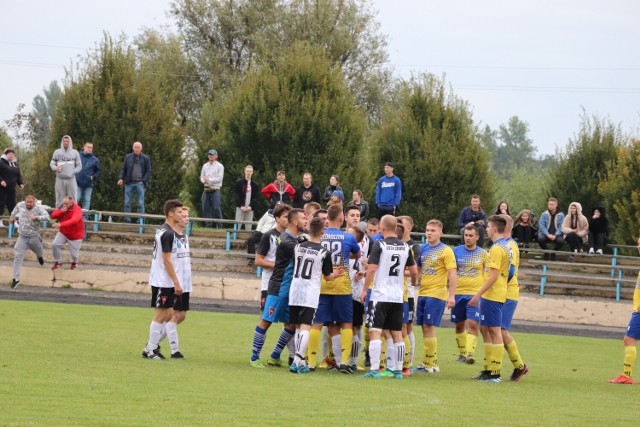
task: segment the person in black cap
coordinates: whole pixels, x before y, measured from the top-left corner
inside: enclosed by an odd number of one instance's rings
[[[15,158],[15,150],[10,148],[5,150],[4,154],[0,158],[0,215],[4,215],[5,207],[10,214],[16,206],[16,186],[22,189],[24,186],[21,175],[20,169]],[[1,221],[0,219],[0,226],[4,226]]]
[[[204,186],[204,190],[202,196],[202,201],[203,217],[208,218],[222,219],[221,204],[221,194],[220,190],[222,186],[224,171],[224,167],[221,163],[217,161],[218,157],[218,152],[214,149],[208,150],[208,162],[203,165],[200,176],[200,181]],[[213,222],[206,222],[205,227],[212,227]],[[223,223],[217,222],[215,227],[221,228]]]
[[[402,194],[402,185],[400,179],[394,175],[394,166],[390,161],[386,162],[384,167],[385,175],[379,179],[376,188],[375,199],[378,206],[378,217],[381,218],[385,215],[396,215],[397,208],[400,203]]]

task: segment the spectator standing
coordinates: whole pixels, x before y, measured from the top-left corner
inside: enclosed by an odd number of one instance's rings
[[[82,200],[82,210],[89,210],[94,182],[101,174],[100,163],[98,158],[93,153],[93,144],[90,142],[86,142],[80,155],[82,165],[82,169],[76,174],[77,192],[76,199],[79,205]],[[86,220],[86,213],[84,217]]]
[[[222,219],[221,204],[221,194],[220,190],[222,186],[224,173],[224,167],[221,163],[217,161],[218,157],[218,152],[214,149],[208,150],[208,162],[202,166],[200,177],[200,181],[204,186],[204,190],[202,196],[202,202],[203,216],[206,218],[215,218]],[[213,222],[206,222],[205,227],[213,227]],[[222,227],[222,223],[218,222],[215,225],[217,229]]]
[[[518,246],[528,248],[537,231],[534,217],[530,210],[525,209],[519,213],[514,222],[514,226],[512,236],[518,242]]]
[[[471,196],[470,205],[462,210],[458,220],[458,226],[460,230],[462,242],[464,245],[464,230],[466,226],[474,225],[477,228],[479,237],[477,243],[478,246],[483,247],[486,223],[486,213],[482,210],[480,196],[475,194]]]
[[[76,269],[79,257],[79,253],[84,237],[84,222],[82,216],[82,211],[78,204],[74,202],[72,196],[65,196],[61,208],[54,210],[51,214],[51,219],[59,220],[51,225],[58,230],[58,231],[52,243],[52,250],[55,263],[50,269],[55,270],[62,266],[61,249],[67,243],[71,257],[71,264],[70,269]]]
[[[317,187],[313,186],[313,179],[312,174],[307,172],[303,174],[303,182],[297,189],[294,197],[293,206],[296,208],[304,209],[304,206],[308,203],[313,202],[320,203],[320,193]]]
[[[286,175],[284,171],[278,171],[275,181],[262,188],[261,192],[270,202],[269,209],[274,209],[277,204],[282,203],[291,204],[292,201],[296,193],[295,189],[286,181]]]
[[[376,188],[375,200],[378,207],[378,217],[381,218],[387,214],[395,216],[397,208],[400,204],[402,193],[402,185],[400,179],[394,175],[394,166],[392,162],[386,162],[384,168],[385,175],[379,178]]]
[[[56,207],[61,207],[64,196],[71,195],[75,196],[77,192],[77,186],[75,176],[82,168],[80,156],[77,150],[73,149],[73,144],[70,136],[64,135],[62,139],[60,148],[54,151],[50,165],[51,169],[56,173],[55,189],[56,201],[55,200]]]
[[[556,251],[560,250],[564,242],[564,237],[562,231],[562,226],[564,219],[564,214],[558,208],[558,200],[554,197],[550,197],[548,200],[548,210],[543,212],[538,223],[538,243],[541,249],[546,250],[549,243],[553,243]],[[544,253],[544,259],[555,261],[556,259],[556,254]]]
[[[0,215],[4,215],[5,207],[10,214],[14,209],[16,205],[16,186],[22,189],[24,187],[19,166],[16,161],[14,149],[8,148],[0,158]],[[4,226],[1,220],[0,221],[0,226]]]
[[[9,221],[13,223],[17,220],[18,233],[18,237],[14,246],[13,278],[10,288],[15,289],[19,283],[20,273],[27,250],[34,251],[40,265],[44,264],[43,255],[44,251],[40,234],[40,222],[49,221],[49,215],[45,208],[41,205],[36,203],[36,198],[32,195],[27,195],[25,200],[17,204],[11,212],[11,217]]]
[[[602,255],[604,246],[609,242],[609,236],[608,221],[605,214],[606,212],[604,207],[597,207],[593,209],[591,218],[589,220],[589,253],[593,255],[595,247],[595,253]]]
[[[582,213],[582,207],[580,203],[576,202],[572,202],[569,206],[569,213],[564,219],[562,225],[562,230],[565,240],[570,247],[570,251],[576,253],[583,252],[583,245],[588,242],[589,224],[588,220]]]
[[[357,189],[352,192],[352,199],[349,203],[349,205],[353,205],[357,206],[360,210],[360,221],[365,223],[365,225],[368,220],[369,212],[369,206],[367,202],[363,198],[363,194],[361,190]]]
[[[334,191],[338,190],[343,191],[339,184],[340,184],[338,175],[331,175],[329,183],[330,185],[325,188],[322,199],[324,203],[328,203],[332,196]]]
[[[260,190],[259,185],[252,181],[253,169],[252,165],[246,165],[244,172],[244,178],[237,180],[235,183],[234,189],[236,201],[236,208],[235,221],[253,221],[256,204]],[[244,224],[245,230],[251,230],[251,224]],[[241,225],[237,227],[240,229]]]
[[[124,158],[117,185],[121,186],[124,184],[125,189],[124,202],[124,212],[130,213],[133,194],[136,193],[138,207],[137,211],[141,214],[145,211],[144,201],[145,191],[148,187],[151,174],[151,162],[149,157],[142,153],[143,146],[141,142],[135,141],[132,147],[132,153],[127,154]],[[124,222],[131,222],[130,217],[125,217]]]

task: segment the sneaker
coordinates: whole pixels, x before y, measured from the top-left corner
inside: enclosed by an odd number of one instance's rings
[[[502,381],[500,376],[489,376],[489,377],[484,379],[480,379],[479,381],[489,383],[501,383],[501,381]]]
[[[290,356],[288,359],[288,366],[292,366],[294,361],[294,358]]]
[[[609,383],[616,384],[633,384],[633,382],[632,377],[627,377],[624,375],[620,375],[614,379],[610,380],[608,380]]]
[[[587,253],[591,254],[594,254],[595,252],[593,247],[591,247],[590,249],[589,247],[589,252]]]
[[[353,364],[349,365],[349,366],[352,371],[353,372],[357,372],[359,370],[357,366],[357,364]]]
[[[327,367],[336,366],[336,362],[335,359],[331,358],[328,356],[323,359],[323,363],[327,365]]]
[[[77,264],[78,263],[72,262],[70,268],[72,270],[78,269],[77,268]]]
[[[466,363],[471,365],[475,364],[475,358],[473,354],[469,354],[466,358]]]
[[[177,352],[171,354],[171,358],[178,359],[183,359],[185,358],[183,354],[181,352],[177,351]]]
[[[328,371],[331,372],[338,372],[340,371],[338,366],[336,365],[329,365],[328,367]]]
[[[412,374],[411,369],[412,368],[403,368],[402,371],[402,375],[405,376],[410,376]]]
[[[312,370],[306,364],[298,366],[298,374],[304,374],[312,372]]]
[[[317,366],[309,365],[305,365],[309,371],[310,372],[315,372],[317,368],[315,367]]]
[[[474,377],[471,377],[472,380],[476,380],[481,381],[485,380],[491,377],[490,371],[483,370],[480,374]]]
[[[376,371],[371,371],[371,370],[365,373],[365,374],[357,376],[360,378],[374,378],[378,379],[381,378],[380,373]]]
[[[598,249],[596,252],[597,254],[602,255],[603,255],[603,251],[602,249]]]
[[[388,369],[384,369],[386,370],[380,372],[380,376],[383,377],[394,377],[395,373],[394,371]]]
[[[456,362],[462,363],[466,363],[467,361],[467,357],[462,355],[460,355],[456,360]]]
[[[394,376],[392,376],[396,379],[403,379],[403,375],[402,371],[400,371],[396,370],[395,372],[394,370]]]
[[[431,374],[440,372],[440,370],[439,366],[427,367],[426,367],[423,365],[419,365],[417,368],[417,372],[427,373]]]
[[[353,374],[354,371],[353,371],[349,365],[345,364],[341,364],[338,369],[339,369],[340,372],[344,374]]]
[[[144,348],[143,346],[142,354],[141,352],[142,358],[147,358],[146,348],[146,344]],[[160,352],[160,346],[159,344],[155,351],[158,352]]]
[[[258,359],[250,361],[250,366],[254,368],[265,368],[264,364],[262,363],[260,359]]]
[[[12,278],[11,288],[13,289],[17,288],[19,284],[19,280],[13,279]]]
[[[527,367],[526,363],[522,369],[514,369],[514,370],[509,380],[510,381],[516,382],[518,381],[525,375],[529,372],[528,365]]]
[[[154,360],[161,360],[166,358],[156,349],[156,350],[151,353],[145,352],[147,351],[144,352],[145,358],[151,359]]]
[[[295,364],[293,364],[289,366],[289,371],[292,373],[297,374],[298,372],[298,366]]]
[[[54,263],[51,268],[51,270],[55,270],[59,268],[64,264],[60,262],[54,262]]]
[[[269,357],[267,364],[270,366],[281,367],[283,366],[282,361],[280,358],[277,358]]]
[[[42,257],[38,257],[38,261],[40,265],[43,265],[44,263],[44,259]]]

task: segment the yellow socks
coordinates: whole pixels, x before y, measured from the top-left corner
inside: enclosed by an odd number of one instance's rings
[[[524,363],[522,359],[517,346],[515,340],[510,343],[504,346],[515,369],[524,369]]]
[[[502,361],[504,353],[504,344],[492,344],[491,354],[490,369],[492,375],[500,375],[501,373]]]
[[[340,340],[341,347],[342,363],[348,364],[352,346],[353,336],[353,329],[342,329],[341,332],[341,342]]]
[[[624,370],[623,372],[626,377],[630,378],[632,373],[632,369],[636,358],[636,349],[635,345],[633,346],[624,346]]]
[[[311,329],[309,334],[308,351],[307,349],[308,355],[308,362],[310,366],[317,366],[317,353],[320,345],[321,335],[321,330]]]
[[[424,345],[424,356],[423,363],[426,368],[430,368],[438,366],[437,353],[437,337],[429,337],[423,339]]]
[[[467,356],[468,355],[470,355],[475,354],[478,338],[477,336],[471,334],[467,334],[466,339]]]
[[[464,331],[462,333],[456,334],[455,333],[455,337],[460,356],[466,357],[467,355],[467,333],[468,332]]]
[[[411,349],[411,345],[409,336],[404,337],[405,351],[403,363],[403,369],[406,369],[410,367]]]

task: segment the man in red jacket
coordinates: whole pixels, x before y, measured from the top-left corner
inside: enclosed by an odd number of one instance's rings
[[[62,207],[51,212],[51,219],[58,219],[58,223],[53,223],[53,227],[59,229],[52,244],[53,255],[55,262],[50,269],[55,270],[62,266],[61,257],[61,250],[65,243],[68,243],[69,250],[71,257],[71,270],[76,269],[79,255],[79,251],[84,237],[84,223],[80,206],[75,202],[71,196],[66,196],[63,200]]]
[[[284,171],[278,171],[277,176],[275,181],[262,188],[261,192],[270,202],[269,209],[273,209],[280,203],[291,204],[295,195],[295,190],[286,180],[286,176]]]

